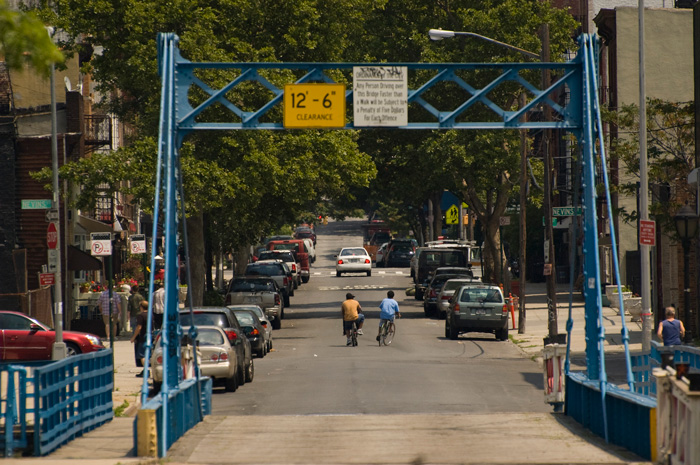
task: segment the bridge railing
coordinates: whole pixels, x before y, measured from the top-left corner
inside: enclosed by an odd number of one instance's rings
[[[79,355],[54,362],[45,362],[41,364],[7,364],[0,366],[0,379],[3,391],[0,415],[2,430],[0,441],[6,457],[12,456],[16,449],[30,450],[36,456],[46,455],[64,444],[105,423],[113,418],[112,392],[114,387],[112,349],[92,353]]]

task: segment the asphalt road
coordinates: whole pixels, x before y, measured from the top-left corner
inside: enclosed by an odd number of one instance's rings
[[[371,278],[359,273],[335,277],[334,256],[343,246],[362,246],[360,221],[347,221],[318,227],[317,260],[312,267],[310,281],[297,290],[280,328],[273,333],[274,350],[264,358],[255,360],[255,380],[232,394],[216,388],[213,398],[213,415],[419,414],[517,412],[551,412],[551,407],[543,403],[542,373],[539,366],[526,357],[512,343],[498,341],[491,335],[475,333],[461,336],[458,342],[444,338],[444,321],[425,318],[421,302],[404,294],[412,282],[408,268],[374,268]],[[394,290],[402,310],[394,341],[389,347],[379,347],[375,339],[378,323],[378,304],[390,288]],[[341,328],[340,305],[347,292],[352,292],[361,303],[367,319],[358,347],[347,347]]]

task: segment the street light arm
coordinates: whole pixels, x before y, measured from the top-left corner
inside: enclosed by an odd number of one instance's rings
[[[478,34],[470,32],[460,32],[438,29],[429,29],[429,35],[430,39],[435,41],[458,36],[468,36],[477,38],[509,49],[515,51],[531,58],[540,59],[540,55],[500,41]]]

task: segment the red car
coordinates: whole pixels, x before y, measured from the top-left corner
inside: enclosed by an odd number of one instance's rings
[[[8,311],[0,311],[0,360],[4,361],[17,360],[52,360],[52,346],[55,341],[55,334],[54,330],[34,319],[20,312]],[[105,349],[100,337],[92,334],[72,331],[63,331],[63,337],[66,347],[68,356],[91,352]]]

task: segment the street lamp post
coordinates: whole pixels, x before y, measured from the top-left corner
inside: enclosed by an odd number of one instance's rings
[[[690,306],[689,260],[690,256],[690,243],[697,233],[698,227],[698,218],[695,211],[686,204],[677,213],[674,217],[676,230],[681,242],[683,250],[684,276],[684,285],[683,289],[684,297],[684,313],[687,319],[693,322],[695,334],[700,330],[700,319],[698,319],[700,313],[691,311]],[[687,338],[691,339],[693,335],[688,335]]]
[[[525,133],[521,132],[521,200],[520,223],[521,251],[520,275],[519,326],[519,333],[523,333],[525,329],[525,271],[526,266],[524,249],[525,245],[525,206],[526,202],[524,193],[525,189],[526,161],[527,154]],[[543,56],[520,48],[476,33],[436,29],[429,29],[429,39],[436,41],[457,36],[473,37],[517,52],[525,56],[543,61],[548,61],[548,29],[543,30]],[[556,307],[556,294],[553,283],[548,286],[549,306],[549,332],[551,336],[557,334]],[[543,74],[543,89],[547,88],[549,80],[546,70]],[[549,225],[548,231],[552,230],[551,207],[546,215]],[[545,155],[546,166],[548,167],[549,154],[548,151]],[[550,246],[552,251],[550,255],[553,261],[553,242]],[[549,192],[545,192],[545,197],[551,196]],[[503,261],[501,257],[501,267],[503,267]],[[556,276],[549,276],[553,280]],[[523,101],[520,106],[525,106]]]

